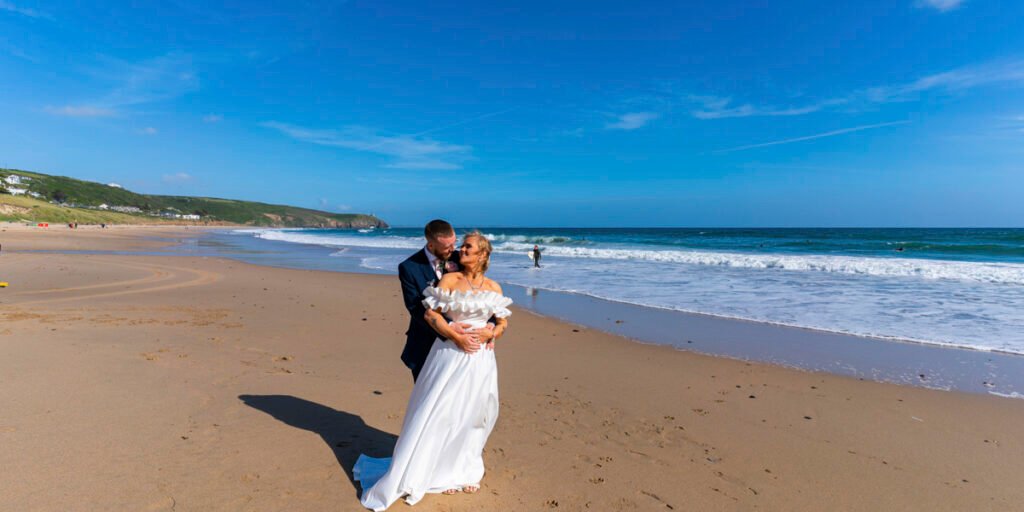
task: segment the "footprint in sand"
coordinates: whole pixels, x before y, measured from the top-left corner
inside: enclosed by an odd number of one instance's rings
[[[167,496],[157,500],[150,504],[144,509],[147,511],[152,511],[173,510],[176,506],[176,501],[172,496]]]

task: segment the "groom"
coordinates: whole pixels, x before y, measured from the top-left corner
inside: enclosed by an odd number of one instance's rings
[[[425,227],[426,246],[403,261],[398,268],[404,303],[410,315],[406,344],[400,358],[412,372],[413,380],[416,380],[425,362],[434,340],[440,336],[427,323],[424,317],[425,309],[421,302],[424,298],[423,292],[427,287],[436,285],[445,273],[462,270],[459,264],[459,252],[454,249],[457,239],[453,226],[444,220],[437,219],[429,222]],[[480,332],[481,343],[488,342],[493,324],[488,324],[485,332]],[[462,324],[453,324],[453,330],[462,335]]]

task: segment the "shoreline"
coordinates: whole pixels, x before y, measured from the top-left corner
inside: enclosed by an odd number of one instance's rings
[[[0,508],[15,510],[360,510],[350,470],[358,454],[387,455],[399,430],[412,381],[399,360],[407,316],[392,277],[276,268],[211,257],[6,253],[0,254],[0,270],[13,286],[0,291],[0,375],[6,376],[0,395],[0,452],[15,471],[0,481]],[[509,334],[499,345],[501,416],[486,449],[483,491],[473,496],[427,496],[416,511],[517,510],[642,510],[646,509],[749,510],[1011,509],[1024,500],[1024,490],[1015,485],[1024,466],[1024,443],[1017,434],[1024,419],[1024,402],[986,395],[931,390],[728,359],[644,343],[535,314],[516,305]],[[80,247],[113,247],[127,240],[97,232],[97,238],[68,241]],[[137,240],[132,244],[158,248],[159,240]]]
[[[519,305],[543,316],[623,337],[635,343],[673,347],[677,350],[796,369],[946,391],[961,391],[1024,400],[1024,355],[1012,352],[894,338],[876,337],[703,313],[640,305],[578,293],[557,291],[506,284],[506,291]],[[200,230],[182,228],[165,233],[167,226],[152,226],[140,230],[158,235],[150,239],[159,242],[147,251],[68,250],[64,249],[29,250],[34,253],[61,253],[221,257],[269,268],[305,269],[355,275],[394,275],[385,271],[350,265],[338,266],[340,258],[317,259],[314,255],[334,253],[337,248],[236,236],[220,227]],[[286,254],[300,250],[308,254],[298,263],[289,259],[262,259],[275,253],[275,245]]]
[[[529,300],[540,301],[527,307],[543,315],[624,337],[638,343],[666,346],[695,353],[797,369],[933,389],[1024,398],[1024,356],[1016,353],[981,350],[963,347],[878,338],[706,314],[647,307],[574,293],[530,290],[516,285],[508,285],[505,291],[522,306]]]
[[[535,289],[550,293],[567,295],[635,307],[708,318],[727,321],[733,321],[765,326],[801,330],[824,335],[835,335],[875,341],[898,343],[956,350],[961,350],[1012,356],[1024,357],[1024,353],[1015,352],[996,348],[989,348],[894,336],[870,335],[830,329],[778,322],[752,319],[738,316],[733,316],[644,304],[638,304],[616,299],[577,292],[537,288],[514,284],[508,285],[526,290]]]
[[[554,291],[506,284],[507,291],[518,303],[542,315],[624,337],[639,343],[670,346],[680,350],[728,358],[927,388],[1024,398],[1024,355],[1011,352],[880,337],[875,337],[702,313],[646,306],[570,292]],[[185,237],[179,246],[166,246],[170,254],[223,257],[274,268],[302,268],[361,275],[394,275],[388,272],[347,264],[343,258],[325,257],[337,249],[244,237],[219,230],[204,231],[203,243]],[[273,253],[279,250],[288,255],[299,254],[300,260],[274,259]],[[753,343],[765,339],[769,343]]]
[[[559,285],[547,281],[532,279],[527,275],[516,273],[514,277],[505,274],[502,281],[528,288],[536,288],[553,292],[584,295],[608,301],[693,314],[738,319],[738,321],[751,322],[775,326],[781,326],[812,330],[824,333],[833,333],[863,338],[887,340],[901,342],[928,344],[946,347],[951,346],[973,350],[991,352],[1024,354],[1024,345],[1014,344],[985,343],[985,339],[1003,339],[1006,332],[985,332],[981,339],[976,338],[972,340],[970,335],[957,334],[955,326],[950,326],[950,330],[942,334],[932,333],[933,337],[923,336],[924,332],[902,329],[892,329],[894,326],[883,323],[875,328],[864,326],[853,328],[829,327],[818,322],[809,321],[800,323],[783,319],[774,320],[753,314],[744,314],[715,311],[716,307],[699,308],[694,305],[674,305],[665,301],[651,301],[635,296],[631,299],[616,296],[605,289],[578,290],[571,286],[571,279]],[[335,257],[346,251],[360,251],[366,253],[366,247],[381,251],[382,255],[387,257],[389,253],[401,254],[403,250],[396,245],[370,243],[365,246],[355,240],[349,241],[354,244],[347,247],[342,243],[334,243],[331,237],[319,238],[315,229],[307,230],[309,235],[296,238],[288,238],[268,237],[261,234],[255,238],[261,239],[260,244],[266,244],[266,248],[284,248],[290,245],[281,242],[291,242],[290,246],[303,245],[314,247],[329,247],[341,250]],[[1011,262],[933,258],[890,258],[874,255],[865,259],[880,262],[897,262],[917,264],[927,263],[948,264],[981,264],[1024,269],[1024,265]],[[732,257],[766,257],[789,258],[794,257],[863,259],[864,255],[842,254],[808,254],[802,255],[787,253],[777,253],[765,254],[708,250],[710,254]],[[507,259],[510,254],[517,254],[514,252],[505,251],[497,253],[507,258],[500,262],[505,266],[518,267],[515,263]],[[717,265],[693,270],[697,273],[706,271],[712,274],[716,271]],[[956,280],[936,278],[925,282],[944,283],[955,283]],[[409,243],[409,232],[392,235],[401,238],[402,242]],[[362,273],[367,272],[376,273],[376,269],[359,268],[353,270]],[[217,236],[230,238],[234,233],[225,231],[217,233]],[[515,238],[515,234],[500,234],[499,238],[504,237],[508,240]],[[270,234],[285,232],[278,229],[269,229]],[[576,262],[564,261],[560,265],[571,265]],[[720,294],[726,295],[728,291],[718,290]],[[970,314],[971,310],[965,310],[961,313]],[[410,248],[403,251],[413,251],[415,247]],[[913,304],[903,304],[903,307],[909,307]],[[385,267],[389,269],[391,265],[390,261]],[[715,298],[706,302],[715,303]],[[941,308],[941,303],[932,306]],[[864,300],[871,301],[871,296]],[[251,231],[260,231],[260,229],[248,230]],[[253,249],[259,247],[252,244]],[[873,297],[874,300],[882,297]],[[689,250],[679,249],[684,252]],[[756,280],[752,285],[757,285]],[[553,236],[549,233],[545,236]],[[1017,338],[1015,333],[1013,340]],[[383,268],[378,266],[373,268]]]

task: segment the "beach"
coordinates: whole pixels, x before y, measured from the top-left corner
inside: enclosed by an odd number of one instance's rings
[[[0,481],[0,510],[361,510],[350,470],[359,453],[387,457],[398,433],[413,381],[399,359],[407,320],[395,277],[274,268],[221,258],[119,254],[154,250],[203,232],[178,227],[42,230],[11,225],[0,234],[0,280],[11,284],[0,291],[0,454],[6,469]],[[477,495],[429,496],[414,510],[1015,510],[1024,502],[1023,400],[912,387],[704,355],[636,341],[514,308],[508,335],[497,343],[501,401],[500,419],[484,453],[488,471]]]

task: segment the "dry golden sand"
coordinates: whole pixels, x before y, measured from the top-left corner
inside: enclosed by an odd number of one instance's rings
[[[65,511],[360,510],[349,470],[360,452],[387,456],[399,428],[412,380],[399,360],[406,317],[394,278],[257,267],[221,259],[23,253],[27,249],[140,249],[157,243],[150,236],[184,236],[190,232],[161,228],[42,233],[19,228],[0,232],[0,280],[12,283],[0,295],[0,511]],[[478,495],[428,496],[415,511],[503,510],[1024,510],[1024,401],[896,386],[704,356],[638,343],[516,310],[508,336],[498,343],[502,415],[485,453],[488,472]]]

